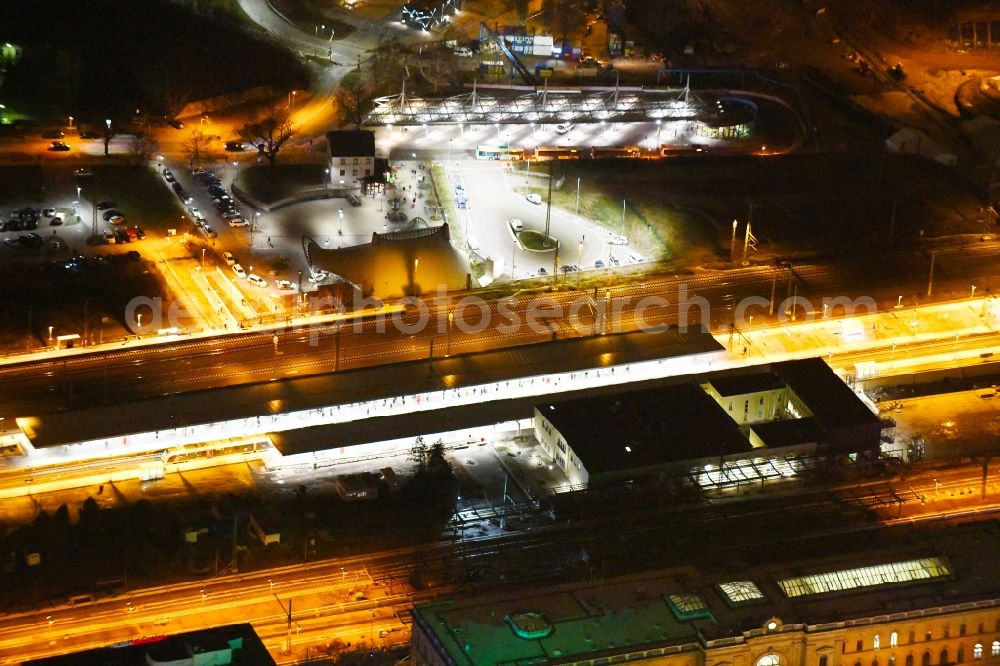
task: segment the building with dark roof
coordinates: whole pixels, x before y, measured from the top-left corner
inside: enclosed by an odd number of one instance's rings
[[[275,666],[275,662],[250,624],[237,624],[167,636],[158,636],[130,641],[112,646],[24,662],[26,666],[196,666],[201,665],[226,666]]]
[[[591,665],[636,662],[658,666],[940,666],[1000,663],[1000,589],[993,559],[982,555],[1000,550],[1000,531],[993,522],[947,530],[880,548],[863,541],[827,556],[804,558],[790,553],[752,564],[729,560],[714,566],[704,563],[610,579],[600,579],[469,599],[438,601],[415,606],[411,660],[417,666],[507,666],[533,664]]]
[[[373,233],[371,242],[343,248],[324,248],[311,239],[306,246],[307,259],[311,265],[339,276],[357,286],[365,297],[374,296],[381,299],[467,289],[473,284],[467,258],[451,242],[448,224],[435,227],[388,233]]]
[[[878,416],[819,358],[759,366],[748,372],[718,372],[679,384],[630,391],[625,388],[610,394],[535,405],[534,436],[567,477],[571,488],[645,477],[689,475],[702,485],[742,474],[736,467],[748,465],[758,477],[757,468],[773,466],[771,460],[825,457],[874,451],[878,447],[882,425]],[[780,469],[775,476],[787,476]]]
[[[375,141],[373,132],[366,130],[338,130],[327,133],[328,152],[331,183],[345,187],[359,187],[364,179],[375,175]]]
[[[735,422],[696,384],[687,383],[669,386],[551,403],[535,407],[535,430],[537,439],[567,475],[572,485],[588,485],[593,476],[605,481],[625,476],[646,475],[655,470],[678,463],[693,464],[708,460],[718,461],[727,457],[750,452],[752,447]]]

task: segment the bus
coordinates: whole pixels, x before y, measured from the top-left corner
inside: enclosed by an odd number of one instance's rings
[[[524,159],[524,151],[522,148],[506,146],[478,146],[476,150],[476,159],[483,160],[494,160],[519,161]]]
[[[590,157],[595,159],[614,158],[625,158],[629,159],[641,157],[641,152],[638,146],[593,146],[590,151]]]
[[[554,159],[558,160],[571,159],[580,159],[580,151],[576,148],[552,146],[542,146],[535,149],[535,157],[539,160],[549,160]]]

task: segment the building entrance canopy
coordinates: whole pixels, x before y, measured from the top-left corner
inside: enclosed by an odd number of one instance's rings
[[[610,122],[634,122],[668,120],[708,120],[717,115],[716,109],[706,104],[686,88],[618,88],[540,89],[524,86],[503,87],[504,96],[487,95],[477,91],[448,98],[428,99],[406,95],[405,90],[400,94],[376,99],[372,110],[365,119],[365,124],[370,126],[399,125],[525,123]]]

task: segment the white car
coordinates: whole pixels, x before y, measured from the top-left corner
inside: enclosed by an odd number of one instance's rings
[[[243,227],[248,225],[247,221],[241,218],[237,217],[238,218],[232,218],[228,220],[229,226],[234,228],[237,227]]]
[[[564,135],[571,131],[574,126],[572,123],[562,123],[556,126],[556,133],[560,135]]]
[[[526,196],[526,200],[530,203],[537,205],[540,205],[542,202],[542,196],[536,193],[531,193]]]
[[[296,290],[296,285],[288,280],[278,280],[276,283],[276,287],[280,290]]]
[[[608,240],[609,245],[628,245],[629,242],[627,237],[620,235],[612,235]]]
[[[252,284],[258,287],[264,288],[268,285],[267,281],[260,277],[255,274],[250,274],[247,279]]]
[[[637,264],[646,261],[644,257],[638,254],[634,253],[629,253],[628,258],[629,262]]]
[[[511,230],[515,233],[519,233],[523,231],[524,227],[523,222],[519,219],[515,218],[510,220],[509,223]]]
[[[229,266],[233,266],[236,264],[236,260],[234,256],[231,252],[227,251],[223,253],[223,258],[225,262]]]
[[[319,284],[325,281],[329,278],[329,273],[325,271],[313,271],[308,278],[308,281],[313,284]]]
[[[454,54],[458,57],[472,57],[473,53],[468,47],[459,47],[454,50]]]
[[[247,278],[247,275],[242,266],[238,263],[234,263],[232,266],[232,269],[237,278],[242,279]]]

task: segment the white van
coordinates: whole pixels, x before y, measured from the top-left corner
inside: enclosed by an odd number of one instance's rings
[[[247,275],[244,269],[239,263],[235,263],[232,267],[232,269],[237,278],[242,279],[246,279]]]
[[[519,219],[515,218],[510,220],[509,223],[511,229],[515,234],[523,231],[524,227],[523,222]]]

